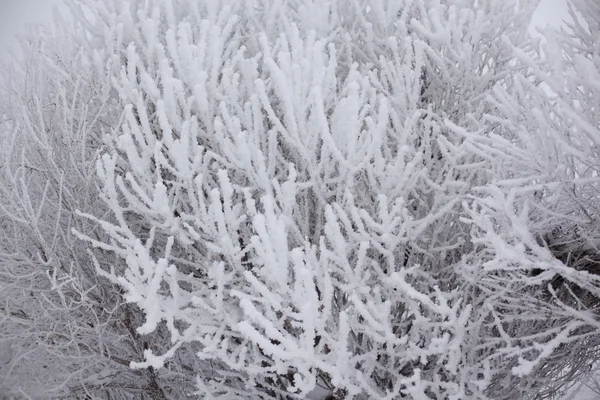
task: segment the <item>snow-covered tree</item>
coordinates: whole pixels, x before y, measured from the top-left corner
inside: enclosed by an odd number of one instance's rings
[[[198,394],[212,398],[285,398],[305,395],[317,385],[328,387],[335,396],[385,398],[522,398],[538,386],[545,359],[560,352],[575,331],[589,328],[591,322],[570,311],[564,318],[559,306],[535,299],[551,275],[567,268],[531,231],[528,202],[503,189],[502,171],[493,145],[481,151],[486,141],[512,144],[514,133],[497,136],[502,111],[490,98],[504,90],[517,91],[515,54],[531,52],[524,40],[530,10],[519,11],[514,3],[463,1],[372,2],[240,1],[194,2],[184,0],[95,5],[97,29],[117,51],[110,60],[121,67],[114,81],[125,110],[123,125],[110,136],[110,148],[97,163],[102,196],[114,220],[81,213],[104,228],[111,240],[103,241],[77,233],[95,247],[98,273],[123,287],[127,301],[137,304],[145,314],[145,323],[137,330],[143,335],[167,326],[173,347],[165,353],[151,347],[133,368],[160,368],[186,344],[196,343],[207,368],[198,372]],[[99,264],[109,253],[123,259],[108,268]]]
[[[565,32],[548,32],[543,57],[526,32],[536,1],[409,0],[73,0],[70,15],[23,41],[23,61],[7,71],[0,109],[2,135],[0,187],[0,364],[0,386],[35,398],[180,399],[185,397],[231,399],[373,398],[378,399],[515,399],[548,397],[585,372],[582,366],[598,356],[596,246],[597,155],[599,91],[598,7],[592,0],[575,2],[580,18]]]

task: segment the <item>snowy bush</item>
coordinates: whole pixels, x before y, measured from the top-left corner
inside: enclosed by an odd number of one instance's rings
[[[526,33],[535,2],[458,0],[371,1],[247,0],[74,0],[70,16],[23,42],[26,58],[10,74],[0,110],[3,129],[0,177],[0,319],[0,357],[8,358],[8,368],[0,367],[0,387],[37,398],[268,399],[509,399],[544,398],[565,388],[598,353],[596,306],[599,292],[596,219],[598,110],[598,7],[591,0],[575,2],[588,22],[572,25],[570,33],[548,32],[543,54]]]
[[[382,398],[480,398],[499,395],[517,380],[522,395],[536,383],[518,379],[530,373],[584,323],[571,317],[566,324],[541,326],[514,309],[531,298],[530,285],[542,286],[542,278],[531,278],[532,268],[561,268],[561,263],[531,238],[523,212],[505,207],[511,201],[489,184],[495,176],[482,168],[491,155],[480,151],[464,138],[475,129],[483,138],[494,124],[483,117],[496,111],[487,99],[495,88],[514,84],[509,75],[514,68],[513,44],[525,34],[528,17],[518,18],[513,4],[492,6],[458,1],[449,6],[426,0],[407,5],[393,2],[316,3],[308,2],[208,2],[166,1],[100,6],[105,37],[116,38],[121,51],[109,60],[121,66],[113,81],[125,106],[123,126],[110,137],[110,148],[97,163],[102,196],[115,220],[82,214],[100,225],[111,238],[105,242],[79,234],[96,248],[98,260],[114,253],[124,261],[107,268],[97,264],[98,273],[123,287],[126,299],[143,309],[146,321],[137,331],[146,335],[165,325],[171,334],[172,349],[160,353],[148,348],[144,360],[132,363],[133,368],[160,368],[187,342],[201,345],[197,357],[211,364],[211,373],[199,372],[198,393],[212,398],[303,396],[320,384],[339,396]],[[540,335],[527,338],[511,336],[535,325]],[[493,195],[483,199],[478,188],[487,188]],[[513,332],[502,329],[509,315]]]

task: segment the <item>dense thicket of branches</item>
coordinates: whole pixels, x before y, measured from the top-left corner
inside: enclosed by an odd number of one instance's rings
[[[367,1],[252,0],[75,0],[69,14],[23,41],[23,60],[8,66],[1,106],[2,141],[0,179],[0,387],[33,398],[180,399],[184,397],[234,399],[372,398],[377,399],[516,399],[556,397],[598,359],[600,339],[597,310],[600,285],[598,274],[598,143],[600,130],[600,6],[593,0],[574,1],[574,23],[561,32],[548,30],[543,52],[526,32],[536,2],[463,0]]]

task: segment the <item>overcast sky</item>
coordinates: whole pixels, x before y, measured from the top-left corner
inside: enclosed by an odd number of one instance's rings
[[[532,26],[544,26],[548,24],[555,26],[560,25],[561,21],[569,18],[566,0],[542,0],[533,17]],[[493,1],[503,1],[501,0],[490,0]]]
[[[23,32],[24,24],[34,22],[44,22],[51,18],[52,5],[56,3],[60,0],[0,0],[0,57],[5,53],[7,47],[16,33]],[[561,20],[567,16],[566,0],[543,0],[534,17],[533,25],[542,25],[549,24],[557,26]],[[502,0],[488,0],[491,1],[504,1]]]
[[[59,0],[0,0],[0,58],[6,51],[7,47],[12,41],[15,35],[20,32],[23,32],[25,24],[36,22],[45,22],[51,19],[52,6]]]

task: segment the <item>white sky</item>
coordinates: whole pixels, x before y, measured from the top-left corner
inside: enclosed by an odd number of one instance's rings
[[[2,59],[16,34],[23,33],[26,24],[30,23],[45,22],[49,21],[52,17],[52,6],[61,0],[0,0],[0,57]]]
[[[539,26],[543,27],[546,25],[559,26],[563,19],[569,19],[567,4],[566,0],[542,0],[533,17],[532,27]],[[503,1],[501,0],[489,0],[492,1]]]

